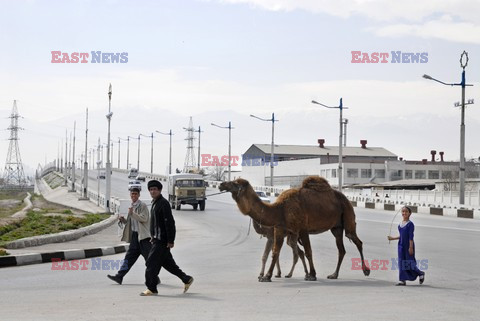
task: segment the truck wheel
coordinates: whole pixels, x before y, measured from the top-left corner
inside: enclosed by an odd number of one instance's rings
[[[193,204],[193,210],[197,210],[198,206],[198,204]]]
[[[176,210],[180,210],[181,208],[181,204],[179,201],[176,205]]]
[[[205,209],[205,200],[203,200],[199,202],[201,212],[202,211],[206,210]]]

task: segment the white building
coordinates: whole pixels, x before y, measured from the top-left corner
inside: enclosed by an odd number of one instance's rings
[[[425,188],[434,189],[436,182],[443,182],[442,186],[445,190],[458,189],[458,162],[446,162],[443,158],[443,152],[439,153],[441,159],[436,160],[436,151],[431,151],[431,160],[410,161],[404,160],[382,147],[367,147],[367,140],[362,140],[359,147],[342,147],[343,171],[343,183],[344,187],[353,186],[374,186],[392,189]],[[324,146],[324,140],[318,139],[319,145],[315,146],[281,145],[274,145],[274,186],[298,186],[304,178],[310,175],[318,175],[326,178],[333,187],[338,186],[338,146]],[[270,162],[271,144],[254,144],[243,154],[242,169],[242,177],[248,180],[254,185],[270,186]],[[467,162],[466,178],[480,178],[480,163]],[[466,191],[479,185],[477,184],[466,184]]]

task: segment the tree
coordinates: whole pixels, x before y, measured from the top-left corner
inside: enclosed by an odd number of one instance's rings
[[[208,174],[213,180],[218,181],[223,181],[224,179],[225,174],[227,166],[226,168],[226,166],[214,165],[216,166],[209,167],[207,168],[207,172]]]

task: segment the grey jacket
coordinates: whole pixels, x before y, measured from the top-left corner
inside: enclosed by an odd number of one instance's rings
[[[145,239],[150,238],[150,215],[147,205],[140,201],[133,209],[133,214],[128,216],[121,240],[130,244],[131,240],[131,222],[132,218],[138,221],[138,241]]]

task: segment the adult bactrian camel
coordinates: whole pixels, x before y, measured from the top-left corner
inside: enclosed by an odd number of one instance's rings
[[[316,272],[313,264],[311,244],[309,238],[309,234],[317,234],[330,230],[335,237],[338,250],[338,260],[335,272],[327,277],[331,279],[336,279],[344,256],[346,252],[343,242],[343,230],[345,234],[357,246],[361,257],[363,274],[368,276],[370,271],[364,263],[362,243],[356,234],[355,214],[352,206],[346,197],[341,193],[332,189],[326,180],[317,176],[309,176],[303,182],[301,188],[285,190],[278,198],[276,202],[272,204],[265,203],[260,200],[247,180],[241,179],[222,183],[219,188],[222,191],[230,191],[241,212],[262,225],[274,227],[274,241],[271,264],[267,273],[261,281],[271,281],[273,270],[283,243],[284,235],[288,232],[298,237],[304,247],[305,255],[309,262],[310,271],[305,280],[316,280]]]
[[[269,255],[271,253],[274,241],[274,228],[258,224],[255,220],[252,220],[255,231],[259,234],[266,237],[267,240],[262,258],[262,265],[260,273],[258,278],[260,281],[263,280],[266,263]],[[292,249],[293,257],[293,261],[291,269],[289,273],[285,277],[289,279],[292,275],[297,262],[299,258],[301,259],[304,269],[306,275],[308,275],[308,271],[306,265],[304,256],[304,252],[298,247],[297,238],[290,234],[287,237],[287,243]],[[277,260],[276,265],[277,269],[277,273],[274,277],[281,277],[281,271],[280,267],[279,260]]]

